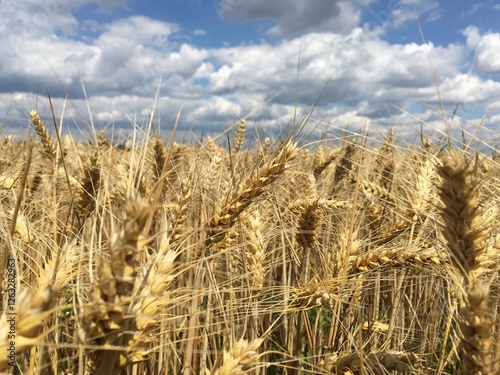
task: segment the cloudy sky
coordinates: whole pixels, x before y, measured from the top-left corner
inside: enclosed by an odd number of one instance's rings
[[[28,130],[27,112],[36,106],[43,116],[48,116],[47,91],[51,94],[57,115],[64,111],[64,127],[75,133],[88,134],[90,121],[89,106],[95,128],[131,129],[133,122],[143,125],[153,107],[163,129],[172,123],[181,107],[180,130],[204,134],[228,129],[236,118],[245,117],[261,129],[273,131],[293,121],[295,111],[303,114],[322,95],[307,127],[318,133],[334,134],[340,128],[358,129],[363,125],[373,132],[392,126],[407,136],[417,136],[422,123],[427,133],[437,132],[444,127],[434,75],[449,118],[458,104],[454,123],[471,132],[486,114],[482,132],[500,133],[500,5],[497,1],[369,0],[163,0],[0,0],[0,106],[4,125],[9,131]],[[419,32],[416,15],[419,19],[425,42]]]

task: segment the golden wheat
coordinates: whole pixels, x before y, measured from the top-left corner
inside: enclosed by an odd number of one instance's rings
[[[34,117],[42,142],[28,143],[5,137],[1,142],[0,183],[2,259],[15,259],[17,311],[15,366],[25,373],[97,374],[101,373],[170,374],[327,374],[416,373],[423,374],[497,374],[499,328],[497,319],[500,284],[495,276],[500,246],[498,199],[498,165],[493,158],[443,149],[441,140],[425,140],[416,145],[399,142],[392,129],[381,142],[361,133],[363,143],[342,137],[323,138],[315,152],[306,144],[310,140],[290,137],[271,145],[270,139],[250,138],[249,123],[240,123],[227,149],[218,145],[227,134],[212,135],[195,144],[164,143],[152,130],[142,130],[117,146],[100,131],[91,145],[66,136],[61,145],[44,141],[43,123]],[[0,362],[2,370],[11,371],[11,362],[4,359],[10,344],[6,340],[6,313],[0,321]],[[3,276],[1,291],[5,290],[13,269]],[[22,155],[33,146],[33,160]]]

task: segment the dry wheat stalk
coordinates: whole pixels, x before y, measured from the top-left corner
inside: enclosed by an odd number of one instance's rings
[[[42,183],[42,178],[43,174],[41,171],[37,171],[31,182],[31,184],[29,187],[29,191],[31,196],[37,191],[40,186],[41,181]]]
[[[379,235],[375,242],[379,245],[384,244],[388,242],[397,237],[408,229],[412,224],[414,222],[407,219],[398,219],[395,223],[382,227]]]
[[[311,172],[299,170],[290,170],[285,173],[284,179],[286,179],[286,188],[280,189],[280,195],[284,202],[294,202],[298,199],[311,200],[315,200],[318,196],[316,180]]]
[[[11,189],[15,188],[16,182],[17,182],[19,178],[16,176],[4,175],[0,175],[0,188],[5,189]]]
[[[208,164],[204,163],[202,171],[203,185],[202,184],[203,191],[209,200],[214,202],[214,204],[218,204],[221,195],[222,195],[218,188],[219,186],[218,181],[222,172],[223,166],[224,155],[222,152],[218,151],[214,144],[213,154],[209,154],[210,156],[210,161]]]
[[[383,187],[369,181],[361,181],[360,185],[363,192],[368,199],[373,199],[375,196],[383,201],[388,202],[394,204],[396,203],[396,198],[387,190]],[[354,177],[350,181],[355,182]]]
[[[435,152],[436,147],[434,143],[431,139],[427,138],[424,138],[423,137],[421,146],[424,152],[428,154],[434,154]]]
[[[348,202],[344,201],[340,201],[329,199],[298,199],[288,205],[288,209],[297,214],[304,210],[308,205],[315,203],[320,208],[324,210],[332,210],[349,209],[352,205]]]
[[[33,242],[34,238],[30,228],[30,224],[23,212],[19,212],[15,224],[15,234],[18,235],[22,242],[26,244],[30,244]],[[9,210],[9,215],[12,219],[14,213],[13,210]]]
[[[483,268],[483,272],[485,272],[496,269],[500,252],[500,234],[491,237],[487,242],[484,253],[481,254],[478,259],[481,264]]]

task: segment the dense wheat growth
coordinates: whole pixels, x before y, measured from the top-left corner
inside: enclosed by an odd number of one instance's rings
[[[138,129],[126,143],[118,145],[106,132],[99,132],[90,143],[68,137],[51,137],[40,115],[32,110],[30,117],[38,139],[15,140],[6,135],[0,141],[1,259],[0,371],[7,373],[64,374],[349,374],[497,374],[500,355],[499,285],[496,273],[500,246],[499,183],[500,168],[493,156],[465,150],[451,139],[434,139],[410,144],[398,138],[397,128],[378,141],[364,133],[308,143],[296,130],[292,136],[260,139],[243,119],[231,134],[182,145],[173,142],[173,134],[163,139],[157,131]]]

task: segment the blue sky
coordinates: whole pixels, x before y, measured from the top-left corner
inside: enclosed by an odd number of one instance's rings
[[[223,131],[239,118],[246,117],[258,127],[271,132],[293,121],[295,111],[305,113],[328,84],[308,125],[309,129],[332,134],[346,127],[355,130],[365,126],[375,132],[393,125],[402,136],[416,136],[422,123],[429,134],[442,132],[444,126],[433,76],[434,72],[448,117],[458,104],[459,110],[453,121],[456,126],[471,133],[484,116],[483,131],[485,137],[494,138],[500,131],[500,6],[496,1],[368,0],[208,0],[135,1],[129,0],[0,0],[0,42],[5,51],[0,56],[0,106],[8,132],[21,132],[27,129],[27,112],[37,105],[42,115],[49,116],[46,93],[50,91],[57,113],[65,113],[65,128],[88,135],[89,116],[86,105],[91,107],[93,122],[97,128],[131,129],[131,123],[143,124],[153,108],[163,128],[173,121],[181,107],[180,132],[192,131],[198,134]],[[415,14],[419,19],[426,42],[420,37]]]

